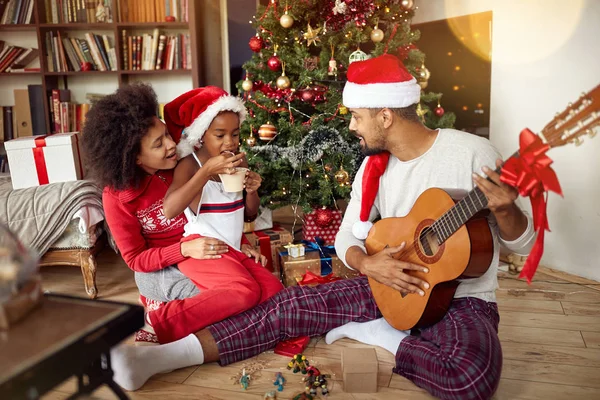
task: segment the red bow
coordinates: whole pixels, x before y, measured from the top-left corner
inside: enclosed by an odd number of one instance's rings
[[[562,191],[556,173],[550,167],[553,161],[545,155],[549,148],[540,138],[528,129],[524,129],[520,134],[520,144],[519,157],[513,157],[506,161],[501,172],[501,181],[517,188],[521,196],[530,196],[533,214],[534,227],[538,235],[535,243],[523,267],[520,278],[525,277],[530,284],[543,253],[544,239],[545,230],[549,230],[546,212],[546,199],[544,194],[550,190],[562,195]]]
[[[342,279],[342,278],[334,276],[333,273],[323,276],[317,275],[309,271],[303,275],[302,280],[298,281],[298,285],[303,286],[301,285],[323,284],[333,282]]]

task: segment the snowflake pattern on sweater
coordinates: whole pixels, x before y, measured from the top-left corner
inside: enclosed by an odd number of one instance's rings
[[[142,227],[142,231],[144,234],[169,232],[175,229],[183,227],[187,221],[183,214],[171,219],[166,218],[163,209],[163,200],[160,199],[149,207],[136,212],[136,215]]]

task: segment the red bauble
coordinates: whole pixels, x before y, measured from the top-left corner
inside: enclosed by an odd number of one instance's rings
[[[250,39],[249,44],[250,49],[255,52],[260,52],[260,51],[264,46],[264,41],[259,37],[255,36]]]
[[[314,92],[310,89],[305,89],[307,90],[303,90],[301,94],[301,99],[305,102],[309,102],[313,101],[314,97]]]
[[[437,106],[434,111],[436,115],[436,116],[441,117],[444,115],[445,111],[441,106]]]
[[[328,227],[333,221],[334,217],[334,214],[332,210],[326,208],[323,208],[315,210],[315,222],[319,227],[324,228]]]
[[[280,70],[281,66],[281,61],[278,56],[273,55],[275,56],[270,57],[268,61],[267,62],[269,69],[273,71],[277,71]]]

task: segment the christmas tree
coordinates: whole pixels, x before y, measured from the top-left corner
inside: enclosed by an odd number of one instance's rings
[[[248,41],[254,55],[244,66],[246,78],[236,84],[239,90],[244,92],[249,115],[242,127],[244,149],[247,153],[250,166],[264,178],[259,194],[263,205],[272,208],[288,205],[299,206],[308,211],[325,206],[332,207],[338,199],[347,199],[351,190],[351,182],[363,158],[358,142],[349,130],[350,115],[342,103],[342,92],[349,63],[387,53],[398,56],[425,90],[430,73],[425,66],[425,56],[416,46],[420,33],[416,30],[411,30],[410,23],[415,11],[413,0],[270,0],[267,6],[260,6],[253,22],[257,34]],[[456,119],[453,113],[445,113],[440,104],[441,94],[423,91],[418,111],[426,126],[434,129],[452,127]]]

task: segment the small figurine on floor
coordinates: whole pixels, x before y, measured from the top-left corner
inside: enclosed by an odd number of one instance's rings
[[[316,396],[317,394],[318,388],[321,388],[321,396],[328,396],[329,392],[326,378],[331,376],[321,374],[319,370],[315,366],[311,366],[307,368],[308,376],[302,379],[306,384],[305,390],[312,396]]]
[[[276,391],[271,391],[266,393],[265,394],[263,400],[277,400]]]
[[[275,377],[274,383],[273,384],[278,387],[277,388],[278,391],[283,391],[283,385],[284,385],[286,381],[281,372],[278,372]]]
[[[288,364],[287,369],[289,370],[293,370],[294,374],[300,371],[303,375],[307,373],[307,367],[309,367],[309,363],[305,356],[301,354],[296,354]]]
[[[245,369],[243,369],[241,378],[240,378],[239,382],[241,386],[244,390],[247,390],[249,383],[249,382],[251,378],[249,374],[246,374],[246,373]]]

